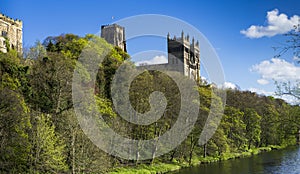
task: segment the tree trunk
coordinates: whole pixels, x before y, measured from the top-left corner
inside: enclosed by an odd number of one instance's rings
[[[153,164],[156,154],[157,148],[158,138],[155,142],[154,147],[152,153],[152,157],[151,164]]]
[[[206,142],[203,146],[203,156],[205,159],[207,152],[207,144]]]
[[[172,161],[174,159],[177,148],[175,148],[172,153],[171,156],[170,161]]]
[[[191,165],[192,159],[194,148],[195,147],[193,135],[192,134],[190,140],[191,146],[189,156],[189,165]]]
[[[75,157],[76,153],[75,155],[76,151],[75,147],[76,135],[76,131],[73,131],[72,136],[71,147],[72,145],[72,174],[75,174],[75,165],[76,167],[75,162]]]

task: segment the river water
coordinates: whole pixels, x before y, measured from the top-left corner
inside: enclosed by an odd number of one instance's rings
[[[300,146],[296,146],[294,147],[290,147],[286,149],[278,150],[274,150],[270,152],[266,152],[261,154],[246,158],[235,159],[219,162],[209,164],[205,164],[190,168],[183,169],[175,173],[178,174],[300,174]]]

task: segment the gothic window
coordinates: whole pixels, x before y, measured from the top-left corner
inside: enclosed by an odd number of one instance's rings
[[[1,36],[6,37],[7,36],[7,32],[6,31],[2,31],[1,34]]]
[[[187,52],[188,54],[189,50],[187,47],[185,47],[183,48],[185,48],[185,52]]]
[[[194,54],[195,53],[191,52],[190,57],[190,61],[193,63],[195,63],[195,59]]]

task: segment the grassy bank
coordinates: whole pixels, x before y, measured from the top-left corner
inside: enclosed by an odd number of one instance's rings
[[[253,155],[256,155],[263,152],[268,152],[272,150],[274,150],[286,148],[286,146],[280,146],[270,145],[270,146],[251,149],[247,151],[239,153],[225,153],[220,156],[214,157],[209,156],[204,158],[202,157],[197,158],[193,158],[190,166],[187,162],[178,162],[174,161],[171,163],[165,163],[157,162],[151,165],[147,165],[143,164],[137,166],[131,167],[122,167],[113,169],[109,174],[130,174],[134,173],[141,174],[159,174],[166,173],[178,170],[183,168],[195,166],[206,163],[210,163],[220,161],[232,159],[237,158],[242,158],[249,157]]]

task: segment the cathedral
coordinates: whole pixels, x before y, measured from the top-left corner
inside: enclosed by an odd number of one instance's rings
[[[193,37],[191,43],[189,35],[185,35],[182,30],[181,37],[175,37],[171,38],[168,32],[167,37],[168,63],[151,65],[143,64],[139,65],[137,68],[143,69],[149,67],[154,68],[158,70],[166,70],[177,71],[190,78],[196,80],[200,78],[200,53],[199,42],[194,40]],[[22,31],[23,23],[19,20],[15,20],[4,15],[0,13],[0,51],[5,53],[10,49],[14,49],[18,52],[22,54]],[[119,47],[126,52],[126,47],[125,28],[121,26],[116,24],[106,25],[101,26],[101,37],[105,39],[109,43],[115,46]]]
[[[191,43],[189,35],[185,35],[182,30],[181,37],[176,37],[170,38],[170,34],[168,33],[167,37],[168,59],[168,63],[164,64],[155,64],[153,65],[141,64],[137,67],[138,69],[153,68],[159,70],[164,70],[177,71],[190,78],[196,80],[200,79],[200,53],[199,42],[194,40],[193,37]],[[121,26],[116,24],[101,26],[101,37],[105,39],[109,43],[115,46],[120,47],[124,52],[126,49],[125,28]]]

